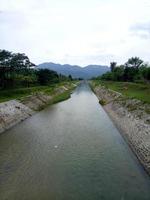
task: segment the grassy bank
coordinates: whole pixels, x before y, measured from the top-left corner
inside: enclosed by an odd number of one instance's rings
[[[51,104],[53,104],[66,100],[70,98],[71,90],[67,90],[69,91],[65,91],[64,93],[57,95],[52,99]]]
[[[38,108],[40,109],[36,110],[36,111],[40,111],[47,107],[48,106],[52,105],[53,104],[60,103],[58,102],[64,101],[70,98],[71,97],[71,93],[74,88],[71,89],[66,91],[60,94],[53,96],[52,100],[51,100],[46,104]]]
[[[68,87],[72,88],[71,84],[75,82],[62,82],[60,83],[54,84],[47,86],[37,86],[26,88],[9,89],[7,90],[0,90],[0,102],[4,102],[10,100],[15,99],[19,100],[25,97],[36,93],[43,92],[45,94],[49,95],[53,95],[55,93],[55,89],[60,87],[63,86],[70,86]],[[62,94],[58,95],[58,98],[56,94],[56,97],[54,99],[55,102],[53,103],[60,101],[60,99],[66,99],[66,97],[70,94],[67,94],[68,91]]]
[[[130,98],[133,98],[138,99],[146,103],[150,103],[150,84],[142,84],[127,82],[120,82],[106,81],[94,80],[93,82],[95,86],[100,85],[98,84],[103,85],[108,88],[118,92]]]

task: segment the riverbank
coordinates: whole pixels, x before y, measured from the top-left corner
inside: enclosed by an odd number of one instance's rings
[[[73,89],[77,86],[76,83],[72,82],[68,83],[67,82],[65,83],[60,85],[56,85],[52,87],[54,88],[48,87],[43,89],[35,92],[27,96],[23,95],[24,96],[19,97],[19,99],[15,99],[7,101],[0,103],[0,133],[1,133],[7,130],[15,125],[31,116],[35,113],[43,109],[47,106],[70,98],[70,95]]]
[[[142,102],[142,101],[125,96],[121,93],[117,92],[99,84],[95,84],[93,81],[91,84],[93,90],[97,96],[99,100],[99,101],[103,107],[115,124],[120,131],[123,136],[128,143],[131,148],[132,149],[143,166],[150,176],[150,104]]]

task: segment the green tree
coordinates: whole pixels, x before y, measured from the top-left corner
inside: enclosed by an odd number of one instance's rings
[[[128,59],[127,63],[125,65],[128,67],[132,67],[136,69],[140,69],[138,68],[143,64],[143,60],[142,60],[138,57],[131,57],[133,58]]]
[[[4,50],[0,50],[0,67],[8,67],[9,65],[10,60],[12,57],[12,56],[11,52]]]
[[[28,68],[28,69],[36,65],[32,63],[31,63],[28,57],[23,53],[16,53],[18,54],[13,54],[11,59],[10,62],[10,66],[16,70],[23,70]]]
[[[11,69],[10,68],[10,64],[9,66],[10,62],[10,61],[12,57],[12,56],[11,52],[4,50],[0,50],[0,87],[5,88],[7,85],[8,81],[7,81],[9,78]]]
[[[41,85],[47,85],[51,83],[54,83],[59,81],[59,77],[57,73],[54,71],[47,69],[40,69],[37,71],[38,81]]]
[[[144,80],[146,80],[150,81],[150,66],[147,64],[142,64],[144,65],[140,67],[139,72],[139,73]]]
[[[124,72],[124,81],[132,81],[130,82],[134,81],[136,74],[138,73],[137,69],[136,69],[132,67],[125,67]]]
[[[73,79],[71,75],[68,76],[68,77],[71,82]]]
[[[122,81],[123,79],[124,74],[124,70],[123,67],[119,66],[121,67],[116,67],[113,72],[112,75],[112,79],[115,81]]]
[[[117,63],[115,62],[111,62],[110,64],[111,72],[113,72],[117,65]]]
[[[112,80],[112,74],[113,76],[112,72],[107,72],[101,76],[101,79],[104,80]]]
[[[34,64],[30,62],[29,58],[24,54],[18,53],[17,54],[15,53],[12,54],[11,52],[4,50],[0,50],[0,86],[3,88],[9,87],[13,87],[18,75],[22,74],[26,71],[24,70],[30,70],[31,67],[35,66]]]

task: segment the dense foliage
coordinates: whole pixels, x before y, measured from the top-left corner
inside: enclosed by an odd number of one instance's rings
[[[1,89],[19,87],[26,87],[38,85],[47,85],[58,82],[68,80],[72,80],[72,76],[66,77],[60,74],[59,75],[55,72],[51,70],[47,69],[36,69],[36,67],[29,59],[24,53],[14,53],[4,50],[0,50],[0,87]]]
[[[141,82],[149,82],[150,80],[150,65],[146,63],[143,62],[140,58],[136,57],[132,57],[123,65],[117,66],[117,63],[113,62],[110,64],[111,72],[108,72],[104,74],[100,77],[98,77],[98,79],[100,78],[103,80],[122,81]]]

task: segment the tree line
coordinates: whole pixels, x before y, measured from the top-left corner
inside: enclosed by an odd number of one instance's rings
[[[107,80],[117,81],[140,82],[150,82],[150,65],[147,63],[146,63],[138,57],[133,57],[129,59],[128,60],[125,64],[121,65],[117,65],[117,63],[115,62],[111,62],[110,65],[111,71],[104,74],[100,77],[98,77],[98,79]]]
[[[5,50],[0,50],[0,89],[12,88],[17,87],[28,87],[38,85],[47,85],[59,82],[68,80],[72,80],[72,78],[70,74],[69,77],[63,76],[65,75],[58,74],[55,71],[47,69],[37,69],[36,65],[30,61],[30,59],[23,53],[13,53],[9,51]]]

